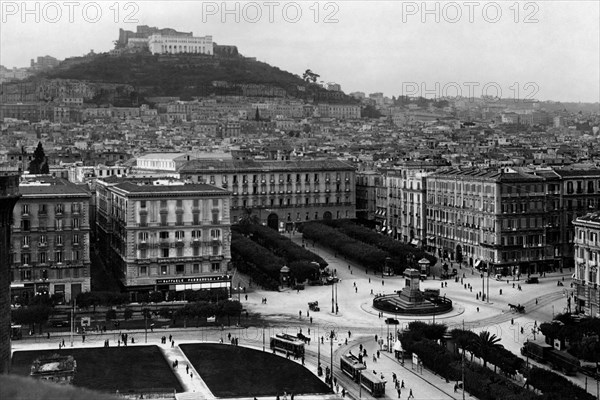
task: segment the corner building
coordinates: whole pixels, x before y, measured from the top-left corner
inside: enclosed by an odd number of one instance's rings
[[[263,223],[280,231],[293,229],[297,225],[305,221],[355,218],[356,209],[355,170],[353,166],[337,160],[267,161],[245,160],[192,160],[179,170],[181,178],[200,183],[207,183],[227,189],[232,193],[231,211],[233,223],[252,212]]]
[[[73,184],[65,179],[46,177],[37,177],[20,183],[19,189],[21,196],[13,211],[12,246],[11,295],[13,303],[25,304],[36,294],[56,295],[62,301],[69,302],[80,293],[91,290],[90,273],[90,243],[89,208],[91,195],[86,186]]]
[[[575,306],[573,311],[580,312],[588,316],[597,318],[600,317],[600,291],[598,287],[600,281],[598,271],[600,260],[600,212],[594,212],[577,218],[572,222],[575,230],[574,247],[575,274],[574,281],[576,288]]]
[[[491,267],[491,272],[505,275],[534,273],[549,270],[554,264],[553,248],[547,244],[546,235],[545,204],[546,200],[544,178],[509,168],[484,170],[452,168],[437,172],[427,177],[427,233],[438,256],[458,261],[463,261],[478,268]]]
[[[124,178],[97,182],[97,230],[101,248],[108,256],[109,262],[118,267],[121,281],[131,296],[132,301],[136,301],[138,294],[154,291],[162,292],[167,300],[177,292],[193,289],[231,288],[231,278],[228,273],[230,261],[230,195],[227,190],[204,184],[185,184],[147,185],[137,184]]]

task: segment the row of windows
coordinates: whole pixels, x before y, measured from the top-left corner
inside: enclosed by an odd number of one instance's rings
[[[210,236],[213,240],[217,240],[221,238],[221,229],[211,229],[209,232]],[[158,234],[159,239],[164,240],[168,240],[171,236],[171,231],[160,231]],[[149,232],[138,232],[138,239],[142,242],[148,241],[149,236]],[[185,239],[186,235],[186,231],[174,231],[174,236],[177,240],[181,240]],[[202,237],[202,230],[194,230],[190,232],[192,237],[190,238],[199,239]],[[155,233],[152,234],[155,236]]]
[[[26,219],[22,220],[20,226],[22,231],[27,232],[31,231],[32,227],[31,221]],[[64,224],[64,220],[60,219],[54,219],[54,230],[62,230],[69,227]],[[71,220],[71,224],[70,228],[75,230],[80,229],[80,218],[74,218]]]
[[[63,250],[58,250],[53,252],[53,257],[51,260],[48,252],[39,252],[37,262],[41,264],[50,263],[52,262],[57,263],[62,263],[66,261]],[[29,253],[21,253],[21,265],[28,265],[32,263],[32,255]],[[80,250],[73,250],[71,253],[71,259],[67,261],[80,261],[81,259],[81,254],[82,254]]]
[[[20,281],[28,281],[44,279],[44,280],[51,279],[60,279],[79,278],[81,274],[79,268],[57,268],[52,270],[42,269],[43,270],[35,269],[20,269],[19,271],[15,270],[12,271],[12,281],[17,281],[16,277],[19,275]]]
[[[160,200],[159,203],[161,209],[167,209],[169,202],[174,202],[167,200]],[[180,209],[183,208],[183,200],[179,199],[175,201],[176,208]],[[147,200],[141,200],[139,203],[141,209],[146,209],[148,204]],[[192,204],[194,208],[199,208],[200,204],[200,199],[193,199]],[[212,207],[219,207],[219,199],[213,197],[212,202]],[[213,210],[214,212],[219,210]]]
[[[209,265],[196,263],[191,265],[180,264],[174,265],[174,274],[181,275],[188,273],[196,274],[203,273],[209,273],[211,272],[216,273],[221,271],[221,263],[216,262]],[[173,275],[173,266],[165,265],[161,265],[157,271],[156,269],[156,274],[161,275]],[[142,276],[152,275],[153,269],[147,266],[139,266],[139,275]]]
[[[279,182],[284,182],[288,183],[295,182],[319,182],[321,178],[322,173],[308,173],[302,174],[298,173],[294,174],[288,173],[290,174],[255,174],[249,175],[245,174],[241,175],[233,175],[232,180],[233,184],[242,183],[264,183],[268,182],[272,183],[276,182],[276,177]],[[337,181],[342,180],[342,173],[338,172],[339,173],[325,173],[324,175],[325,181],[331,180],[334,176]],[[220,183],[223,184],[228,184],[228,175],[222,175]],[[216,180],[214,175],[209,175],[207,183],[215,184]],[[201,175],[197,176],[198,182],[205,182],[205,177]],[[346,172],[343,177],[347,182],[350,178],[350,172]]]
[[[68,203],[66,204],[60,203],[54,205],[54,210],[55,214],[60,214],[64,213],[68,209],[73,213],[77,213],[81,212],[82,208],[81,203]],[[31,213],[31,204],[21,204],[21,211],[22,215],[27,215]],[[48,210],[47,204],[38,204],[38,214],[47,214]]]
[[[174,252],[173,249],[167,248],[163,248],[159,249],[159,256],[163,258],[176,257],[184,257],[184,247],[177,247]],[[214,244],[210,247],[211,251],[210,255],[215,256],[222,256],[221,247],[219,244]],[[192,246],[192,256],[197,257],[202,256],[202,250],[200,246]],[[140,249],[138,255],[140,259],[146,259],[150,258],[149,253],[147,249]],[[209,255],[208,253],[203,255]]]
[[[30,246],[32,242],[31,240],[31,236],[27,235],[22,237],[22,246]],[[48,244],[47,235],[39,235],[38,240],[39,238],[38,245],[43,246]],[[63,235],[54,235],[54,245],[63,245]],[[80,234],[75,234],[71,236],[72,240],[71,243],[76,245],[80,243]]]
[[[240,201],[236,199],[232,199],[232,207],[235,208],[240,206],[247,207],[251,205],[255,206],[259,206],[259,205],[264,207],[268,205],[272,207],[277,206],[285,206],[302,205],[300,204],[308,205],[315,204],[313,205],[331,204],[341,204],[341,197],[336,197],[334,203],[330,197],[325,197],[323,202],[311,201],[309,197],[305,198],[303,204],[298,198],[294,203],[291,198],[279,198],[277,203],[275,199],[268,199],[269,201],[267,204],[267,199],[262,198],[260,199],[252,199],[250,200],[244,199]],[[345,195],[345,203],[350,203],[350,197]]]

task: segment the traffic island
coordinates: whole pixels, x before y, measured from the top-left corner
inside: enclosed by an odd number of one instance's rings
[[[424,292],[419,289],[421,274],[417,269],[406,269],[404,273],[406,285],[403,289],[392,294],[382,295],[376,296],[373,300],[373,307],[378,310],[383,312],[401,315],[437,315],[450,312],[453,308],[452,301],[444,295],[440,298],[438,289],[429,289]]]

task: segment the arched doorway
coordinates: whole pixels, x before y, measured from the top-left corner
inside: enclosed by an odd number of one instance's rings
[[[328,211],[326,211],[325,213],[324,211],[323,218],[324,220],[328,221],[332,220],[332,213]]]
[[[279,219],[277,214],[273,213],[267,217],[267,226],[275,230],[278,230],[279,228]]]

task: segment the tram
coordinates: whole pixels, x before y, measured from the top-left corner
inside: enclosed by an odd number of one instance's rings
[[[294,336],[287,334],[284,333],[280,334],[276,334],[270,337],[270,348],[274,351],[272,352],[279,351],[284,352],[292,355],[295,357],[303,357],[305,352],[305,343],[301,340]]]
[[[385,395],[385,388],[386,380],[382,379],[377,375],[365,370],[361,372],[360,381],[361,386],[365,388],[373,397],[381,397]]]
[[[365,365],[359,361],[358,357],[351,353],[342,355],[340,362],[340,369],[356,382],[359,382],[360,378],[360,373],[367,368]]]

